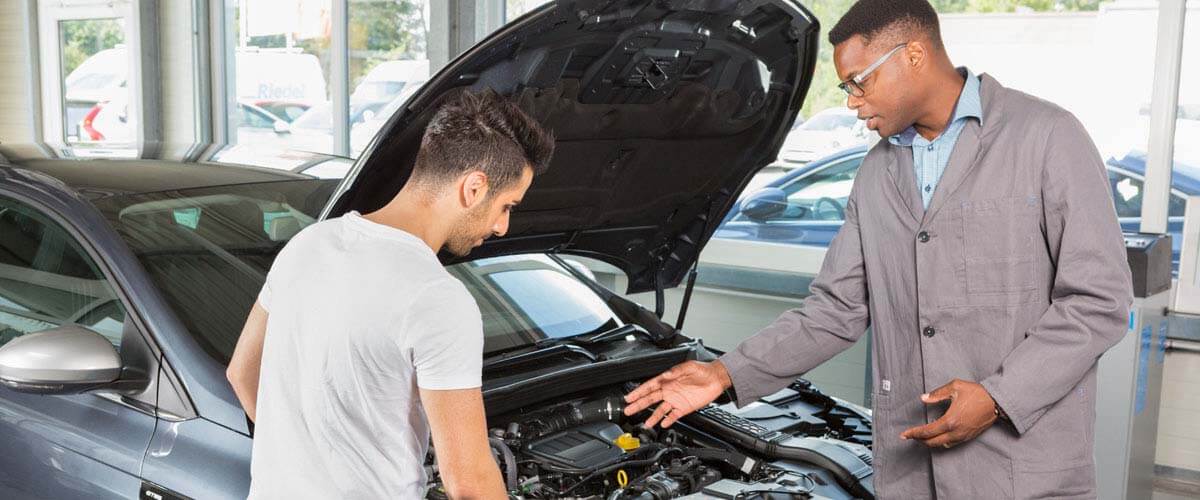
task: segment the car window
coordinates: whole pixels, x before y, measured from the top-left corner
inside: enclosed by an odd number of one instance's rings
[[[836,221],[845,220],[844,208],[863,157],[858,156],[851,159],[838,162],[786,185],[782,189],[786,193],[788,204],[782,215],[770,220],[779,221]]]
[[[274,122],[264,115],[244,106],[240,105],[237,108],[237,123],[239,127],[266,128],[274,128]]]
[[[32,207],[8,198],[0,197],[0,346],[20,336],[70,324],[85,326],[101,334],[119,349],[126,316],[125,310],[114,290],[90,257],[68,232]]]
[[[207,352],[223,362],[228,362],[248,313],[278,252],[290,238],[313,223],[338,182],[316,179],[245,184],[125,195],[96,200],[96,205],[127,244],[188,331]]]
[[[1109,169],[1108,173],[1110,185],[1117,214],[1121,218],[1136,218],[1141,217],[1144,184],[1142,180],[1119,171]],[[1184,217],[1186,207],[1186,199],[1172,193],[1169,200],[1168,211],[1168,217]]]
[[[618,321],[611,309],[592,291],[550,258],[539,254],[520,255],[482,259],[447,267],[448,271],[464,283],[479,305],[483,322],[486,353],[529,344],[541,339],[566,337],[594,331]]]

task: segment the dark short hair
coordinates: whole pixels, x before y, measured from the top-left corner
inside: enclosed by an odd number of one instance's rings
[[[936,11],[927,0],[858,0],[828,33],[830,43],[836,46],[857,35],[863,37],[869,45],[877,35],[896,29],[914,33],[925,33],[936,46],[942,47],[939,22]],[[899,44],[910,40],[900,40]]]
[[[549,166],[555,143],[553,135],[511,101],[489,89],[476,93],[464,91],[440,107],[426,127],[416,159],[411,180],[425,186],[434,187],[451,181],[468,172],[477,170],[485,173],[489,181],[490,193],[495,194],[511,186],[519,180],[525,168],[531,167],[535,175],[544,173]]]

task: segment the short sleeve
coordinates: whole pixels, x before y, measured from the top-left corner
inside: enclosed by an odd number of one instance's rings
[[[260,306],[269,313],[270,311],[271,290],[268,282],[265,279],[263,285],[257,297],[257,301]]]
[[[418,387],[429,390],[449,390],[481,387],[483,344],[482,322],[477,304],[463,285],[452,277],[426,287],[411,305],[403,338],[413,362]]]

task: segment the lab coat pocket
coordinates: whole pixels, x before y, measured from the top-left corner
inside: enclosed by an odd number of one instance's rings
[[[1045,466],[1037,468],[1022,468],[1018,463],[1014,467],[1013,482],[1015,497],[1019,499],[1096,499],[1094,465],[1089,461],[1084,463],[1070,463],[1057,466]]]
[[[967,294],[978,296],[996,296],[1001,299],[1007,295],[1030,295],[1019,293],[1034,290],[1038,282],[1036,253],[1038,249],[1041,205],[1038,196],[1025,197],[1012,197],[962,202],[962,224]]]

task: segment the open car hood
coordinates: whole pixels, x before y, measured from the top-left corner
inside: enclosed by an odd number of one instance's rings
[[[511,22],[447,65],[390,118],[333,195],[322,217],[337,217],[351,210],[369,212],[384,206],[407,181],[426,125],[440,103],[462,91],[491,88],[516,100],[523,109],[556,134],[556,151],[548,172],[537,177],[512,219],[508,235],[487,241],[466,259],[530,252],[559,252],[597,258],[621,268],[629,277],[629,293],[677,286],[739,193],[757,171],[774,159],[803,102],[816,64],[818,24],[815,17],[793,0],[557,0]],[[443,255],[445,264],[465,260]]]

